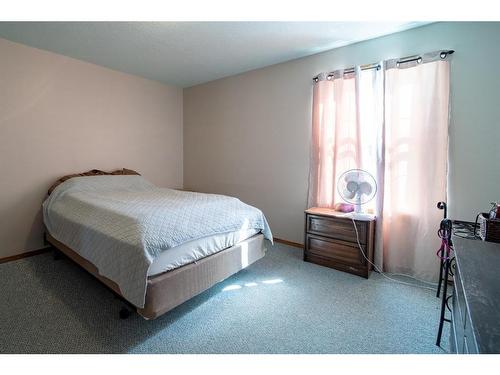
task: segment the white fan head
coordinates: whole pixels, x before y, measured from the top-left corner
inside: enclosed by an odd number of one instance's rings
[[[376,181],[372,175],[366,171],[361,169],[354,169],[344,172],[339,178],[337,183],[339,195],[347,202],[355,204],[357,209],[361,205],[366,203],[373,199],[376,193],[377,189]]]

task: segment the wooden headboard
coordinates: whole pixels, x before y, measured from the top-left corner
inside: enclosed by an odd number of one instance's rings
[[[96,169],[93,169],[89,171],[81,173],[67,175],[60,178],[49,188],[48,192],[49,196],[53,190],[60,184],[69,179],[75,177],[93,176],[108,175],[140,175],[139,173],[133,170],[124,168],[110,172],[108,172]]]

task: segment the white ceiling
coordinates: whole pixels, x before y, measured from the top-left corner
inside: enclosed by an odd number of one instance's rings
[[[132,74],[182,87],[186,87],[320,52],[361,41],[423,25],[423,22],[0,22],[0,37]]]

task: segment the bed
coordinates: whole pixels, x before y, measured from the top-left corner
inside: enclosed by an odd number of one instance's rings
[[[125,300],[145,319],[154,319],[265,256],[267,244],[272,243],[272,234],[265,217],[261,211],[234,198],[222,195],[197,193],[157,187],[132,170],[123,169],[109,173],[95,170],[63,177],[50,188],[48,197],[43,204],[43,214],[47,241],[97,278]]]

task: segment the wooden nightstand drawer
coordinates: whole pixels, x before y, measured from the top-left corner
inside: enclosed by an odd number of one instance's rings
[[[328,237],[351,242],[357,242],[356,232],[352,220],[348,219],[340,219],[323,216],[307,215],[306,232],[326,236]],[[367,243],[366,234],[366,227],[365,223],[356,222],[356,227],[358,231],[360,243],[365,244]]]
[[[348,242],[329,239],[312,235],[306,235],[307,247],[307,252],[313,255],[319,256],[348,265],[358,266],[366,264],[366,260],[362,255],[358,245]],[[363,250],[366,254],[366,246],[363,246]]]
[[[306,253],[304,256],[304,260],[308,262],[335,269],[341,271],[346,272],[360,276],[365,278],[369,278],[369,270],[366,266],[354,265],[345,264],[340,262],[335,261],[332,259],[314,255],[310,253]]]

